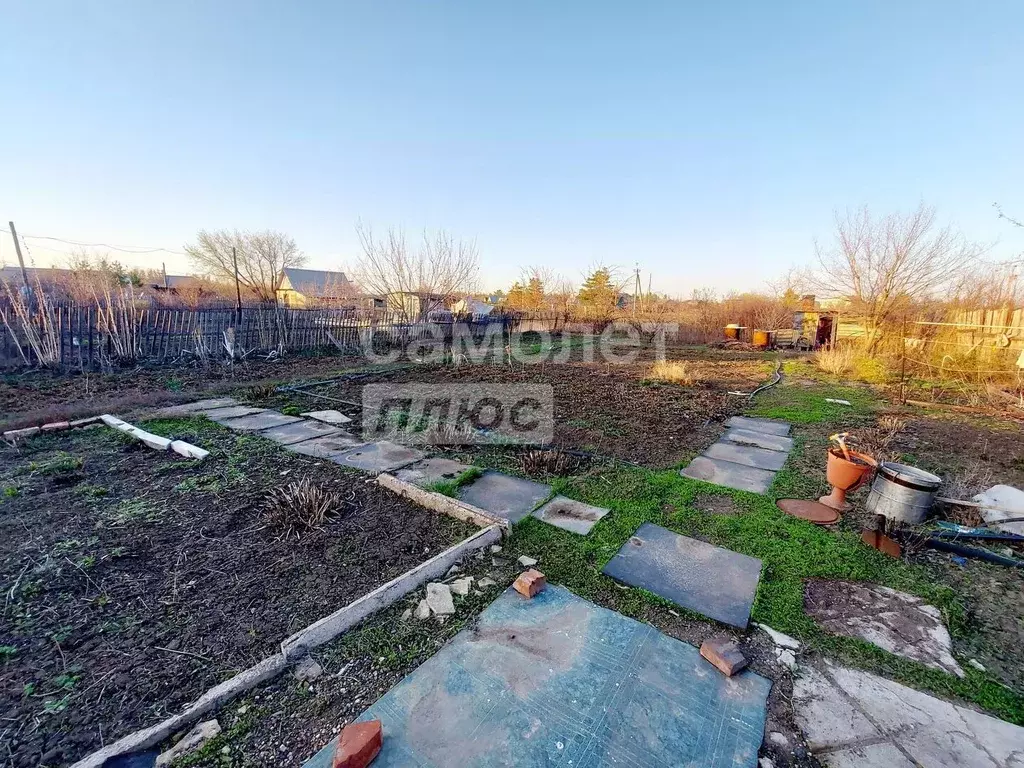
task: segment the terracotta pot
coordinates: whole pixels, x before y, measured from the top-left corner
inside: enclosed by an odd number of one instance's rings
[[[852,491],[869,480],[875,469],[877,462],[870,456],[853,451],[847,452],[854,460],[847,460],[839,449],[829,449],[827,457],[827,479],[829,484],[844,491]]]
[[[840,511],[845,511],[849,506],[845,500],[846,493],[853,490],[869,481],[875,469],[877,462],[870,456],[853,451],[847,452],[853,460],[847,460],[839,449],[829,449],[827,456],[827,481],[834,487],[829,495],[820,498],[819,502]]]

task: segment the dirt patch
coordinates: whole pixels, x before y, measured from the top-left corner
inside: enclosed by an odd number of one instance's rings
[[[707,514],[730,516],[735,516],[742,513],[731,496],[719,495],[711,495],[709,496],[701,496],[696,499],[693,504],[696,509]]]
[[[359,403],[362,385],[386,381],[393,383],[480,384],[550,384],[554,390],[555,446],[605,455],[656,468],[675,466],[712,441],[721,429],[719,422],[740,411],[744,401],[727,393],[731,390],[748,391],[765,377],[763,360],[724,360],[694,362],[699,382],[691,387],[645,380],[651,363],[616,365],[594,363],[542,364],[519,366],[513,369],[503,365],[482,365],[454,367],[436,366],[406,369],[383,376],[374,375],[317,389],[317,393]]]
[[[285,637],[471,534],[475,528],[425,510],[334,464],[296,456],[259,437],[237,435],[200,421],[164,423],[164,431],[212,450],[209,460],[198,465],[141,447],[104,428],[37,438],[19,449],[0,450],[3,501],[0,505],[0,581],[7,597],[0,633],[5,658],[0,668],[2,725],[11,766],[64,765],[128,732],[163,719],[213,685],[272,653]],[[289,542],[265,524],[258,508],[272,486],[302,476],[336,493],[342,502],[326,524]],[[159,421],[147,427],[161,432]]]

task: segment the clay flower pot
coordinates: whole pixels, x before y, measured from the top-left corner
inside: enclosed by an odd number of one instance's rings
[[[848,451],[849,459],[838,449],[829,449],[827,456],[827,481],[834,487],[830,494],[819,499],[820,503],[844,512],[849,506],[845,500],[846,493],[859,487],[870,480],[877,464],[873,458],[867,455],[853,451]]]

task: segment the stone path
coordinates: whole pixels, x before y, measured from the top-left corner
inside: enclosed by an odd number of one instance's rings
[[[286,450],[321,459],[373,474],[393,471],[399,479],[424,487],[440,482],[454,480],[471,467],[445,458],[429,457],[418,449],[385,441],[369,442],[343,428],[352,420],[337,411],[314,411],[303,414],[306,418],[285,415],[273,410],[241,405],[232,398],[217,398],[161,409],[155,414],[162,419],[202,415],[230,429],[255,433],[281,444]],[[493,515],[514,523],[532,514],[544,522],[584,536],[609,510],[588,505],[559,496],[552,499],[552,486],[488,470],[458,490],[460,499]]]
[[[823,668],[803,667],[794,681],[793,699],[796,722],[803,732],[811,750],[822,764],[831,768],[1005,768],[1024,768],[1024,728],[1019,727],[871,674],[824,662]]]
[[[703,455],[697,457],[681,472],[683,476],[730,488],[758,493],[765,493],[773,481],[776,474],[783,466],[793,445],[792,439],[787,436],[791,427],[788,423],[763,419],[735,416],[725,422],[728,429],[719,440],[707,449]]]

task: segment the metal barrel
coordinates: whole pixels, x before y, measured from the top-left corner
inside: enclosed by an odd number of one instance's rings
[[[942,481],[940,477],[911,466],[890,462],[881,462],[866,503],[869,512],[911,524],[918,524],[926,518]]]

